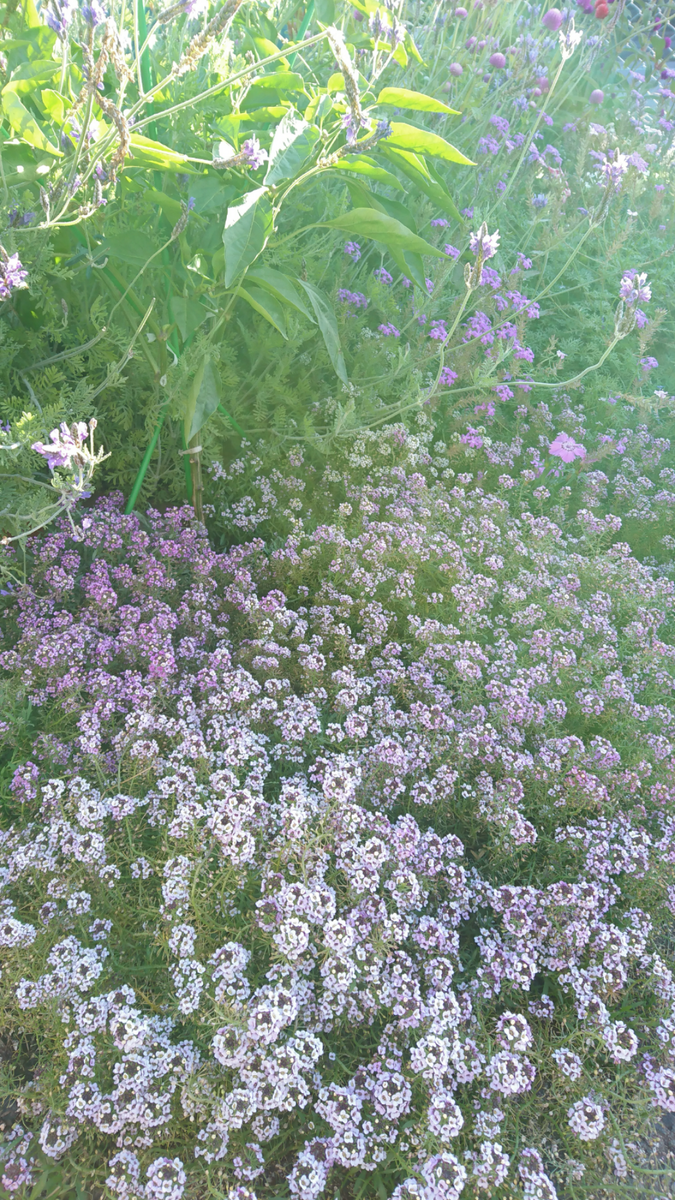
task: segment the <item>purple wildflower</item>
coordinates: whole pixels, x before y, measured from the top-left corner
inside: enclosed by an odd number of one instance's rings
[[[382,336],[392,336],[397,338],[400,337],[400,331],[391,323],[383,323],[378,326],[378,331],[384,335]]]
[[[624,273],[621,280],[619,296],[630,307],[649,301],[651,297],[651,286],[648,282],[646,273],[640,273],[635,269],[630,269]]]
[[[432,320],[431,324],[431,328],[429,333],[429,337],[435,340],[445,341],[447,337],[447,330],[444,320]]]
[[[254,134],[252,137],[244,141],[242,148],[242,153],[246,156],[250,170],[257,170],[268,158],[268,152],[262,148],[258,139]]]
[[[457,248],[449,244],[445,244],[443,248],[443,252],[448,256],[456,260],[460,257],[461,251]]]
[[[31,448],[37,453],[46,458],[49,469],[53,471],[57,467],[70,469],[74,463],[80,465],[82,461],[81,453],[83,444],[87,438],[89,433],[88,426],[83,422],[76,423],[71,428],[63,421],[58,429],[53,429],[49,435],[51,440],[47,444],[40,442],[33,443]]]
[[[347,289],[339,289],[337,293],[338,299],[343,303],[351,304],[357,307],[361,307],[366,308],[368,304],[367,298],[361,292],[352,292]]]
[[[81,10],[83,18],[87,23],[94,27],[106,21],[107,14],[102,4],[97,0],[92,0],[92,4],[84,5]]]
[[[488,234],[487,226],[485,222],[477,233],[470,233],[470,247],[471,251],[474,255],[481,256],[482,262],[492,257],[496,254],[499,244],[500,236],[498,230],[491,234]]]
[[[640,358],[640,364],[644,372],[649,372],[650,370],[658,368],[658,360],[652,356],[648,356]]]
[[[17,253],[9,256],[0,244],[0,300],[7,300],[11,295],[13,291],[27,286],[26,281],[29,273],[24,269]]]
[[[359,244],[350,241],[345,243],[344,248],[344,253],[351,257],[354,263],[359,261],[362,252]]]
[[[393,283],[393,278],[389,272],[383,267],[379,267],[374,270],[373,274],[380,282],[386,285],[389,285]]]
[[[442,369],[439,381],[441,386],[450,387],[457,381],[458,375],[451,367],[446,366]]]

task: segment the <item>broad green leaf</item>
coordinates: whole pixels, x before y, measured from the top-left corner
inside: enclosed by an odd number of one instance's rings
[[[286,317],[282,305],[276,297],[267,292],[255,287],[247,288],[240,286],[237,291],[237,295],[247,301],[251,307],[261,315],[280,332],[284,339],[288,340]]]
[[[11,78],[2,89],[3,92],[12,91],[19,95],[28,95],[38,91],[39,84],[54,79],[59,73],[59,64],[53,61],[34,60],[21,64],[12,74]]]
[[[371,159],[362,155],[346,156],[333,165],[335,169],[366,176],[398,190],[406,190],[396,176],[379,166]]]
[[[122,233],[109,234],[102,246],[101,250],[110,257],[114,265],[116,261],[126,263],[137,268],[143,266],[154,252],[156,248],[147,235],[139,230],[130,229]]]
[[[408,63],[408,55],[403,42],[399,42],[395,48],[392,56],[394,61],[403,68],[407,67]]]
[[[146,138],[139,134],[131,133],[131,157],[135,160],[141,160],[148,165],[166,170],[194,173],[194,169],[188,161],[187,157],[153,140]]]
[[[278,53],[279,47],[272,41],[266,38],[257,36],[252,36],[248,32],[243,42],[245,46],[250,42],[259,54],[262,59]],[[289,70],[289,63],[287,58],[281,58],[277,60],[278,69],[282,69]]]
[[[411,55],[419,64],[424,65],[423,59],[410,33],[406,30],[404,41],[403,43],[409,55]]]
[[[147,199],[153,207],[159,208],[173,226],[177,222],[181,215],[182,211],[180,201],[173,197],[171,197],[160,191],[153,189],[147,189],[144,193],[144,199]]]
[[[339,229],[349,234],[365,237],[380,241],[389,247],[402,250],[408,250],[433,257],[444,258],[443,252],[412,232],[398,220],[374,208],[358,208],[321,224],[326,227]]]
[[[196,213],[201,213],[225,210],[226,206],[236,193],[234,187],[223,183],[222,177],[214,174],[209,174],[190,180],[189,195],[195,202],[194,209]]]
[[[329,78],[327,84],[327,89],[329,93],[336,92],[343,92],[345,88],[345,83],[343,73],[335,72]]]
[[[315,0],[315,14],[318,21],[324,26],[333,25],[335,21],[335,0]]]
[[[262,287],[274,296],[292,306],[314,323],[314,317],[290,277],[281,272],[271,268],[262,266],[257,266],[247,272],[244,281],[247,286],[251,282]]]
[[[305,119],[312,123],[322,122],[333,110],[333,102],[332,97],[325,93],[319,93],[311,99],[305,111]]]
[[[261,88],[270,88],[275,90],[290,91],[296,91],[300,92],[304,91],[305,85],[303,78],[300,74],[290,71],[280,71],[260,76],[256,78],[252,81],[252,87]]]
[[[12,91],[4,91],[2,95],[2,107],[11,127],[24,141],[38,149],[59,157],[63,156],[61,150],[50,142],[36,121],[16,94]]]
[[[187,444],[200,431],[217,408],[220,402],[219,389],[219,383],[213,363],[209,356],[205,356],[192,382],[187,399],[184,421],[185,440]]]
[[[269,164],[264,180],[267,185],[272,186],[284,180],[292,178],[297,174],[312,151],[319,136],[318,131],[307,123],[303,118],[291,110],[284,117],[276,128],[269,153]]]
[[[52,89],[43,89],[41,92],[41,99],[43,107],[50,118],[60,125],[63,123],[65,112],[65,103],[63,97],[57,92]]]
[[[182,296],[172,295],[169,302],[170,314],[177,325],[181,338],[184,343],[208,317],[208,311],[201,303]]]
[[[439,209],[460,223],[462,219],[451,197],[445,188],[435,182],[429,173],[433,169],[431,163],[424,163],[414,155],[383,146],[381,151],[384,157],[399,169],[422,191],[434,202]]]
[[[450,162],[466,165],[477,165],[439,135],[430,131],[400,122],[392,122],[392,134],[387,140],[392,147],[435,156]]]
[[[417,180],[417,176],[421,175],[430,181],[430,177],[427,165],[424,160],[414,153],[408,151],[390,148],[385,142],[379,142],[378,151],[394,162],[407,174],[409,178]]]
[[[230,205],[227,212],[223,234],[223,242],[225,254],[225,287],[231,286],[235,279],[244,272],[265,246],[272,224],[271,207],[266,195],[267,188],[260,187],[247,193],[235,204]]]
[[[334,310],[325,294],[313,284],[298,278],[297,281],[307,294],[315,314],[332,364],[338,376],[343,383],[348,383],[348,379],[345,362],[341,348],[336,317]]]
[[[25,0],[24,7],[23,18],[28,28],[32,29],[40,26],[41,22],[40,17],[37,11],[35,0]]]
[[[378,0],[353,0],[352,6],[365,14],[370,15],[376,12],[380,6]]]
[[[274,106],[264,107],[249,111],[240,113],[240,120],[259,125],[262,123],[277,122],[283,118],[288,112],[293,110],[290,103],[285,103]]]
[[[450,108],[442,102],[424,94],[401,87],[386,87],[380,93],[377,100],[377,104],[420,111],[437,112],[453,115],[460,115],[457,111]]]

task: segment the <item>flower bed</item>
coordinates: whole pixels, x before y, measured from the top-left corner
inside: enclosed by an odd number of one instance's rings
[[[64,1186],[98,1186],[129,1199],[206,1195],[207,1182],[238,1197],[382,1196],[444,1200],[463,1195],[544,1197],[619,1194],[638,1180],[655,1196],[666,1180],[650,1173],[639,1139],[661,1111],[675,1112],[675,982],[668,963],[675,893],[672,585],[593,525],[563,527],[448,470],[446,453],[394,427],[364,438],[342,466],[319,473],[297,453],[233,514],[251,540],[217,555],[187,509],[125,517],[113,498],[90,510],[77,542],[69,528],[41,536],[32,584],[6,601],[3,651],[13,820],[1,837],[4,1025],[32,1043],[37,1065],[20,1092],[21,1118],[5,1154],[3,1187],[26,1190],[53,1163]],[[291,531],[266,543],[259,522],[275,511]]]

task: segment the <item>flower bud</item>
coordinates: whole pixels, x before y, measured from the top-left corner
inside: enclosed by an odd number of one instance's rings
[[[561,11],[556,8],[550,8],[542,17],[542,22],[546,28],[553,32],[557,32],[562,24],[563,18]]]

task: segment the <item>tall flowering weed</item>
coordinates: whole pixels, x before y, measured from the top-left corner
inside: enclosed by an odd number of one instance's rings
[[[20,1089],[20,1118],[4,1141],[2,1187],[27,1194],[46,1163],[59,1162],[64,1176],[130,1199],[197,1194],[205,1174],[231,1197],[353,1195],[371,1187],[399,1200],[491,1195],[563,1197],[570,1177],[589,1190],[648,1180],[639,1138],[662,1112],[675,1112],[675,983],[667,951],[675,899],[672,583],[638,561],[623,542],[604,549],[593,529],[574,532],[447,469],[445,450],[396,426],[364,438],[322,473],[294,450],[284,468],[264,474],[251,455],[220,474],[226,490],[253,469],[246,499],[230,505],[229,520],[245,541],[217,554],[187,509],[125,517],[114,497],[89,511],[76,542],[69,527],[40,537],[32,584],[4,601],[3,687],[20,718],[3,726],[11,779],[0,849],[3,1024],[31,1039],[37,1065]],[[262,536],[273,512],[278,536]]]

